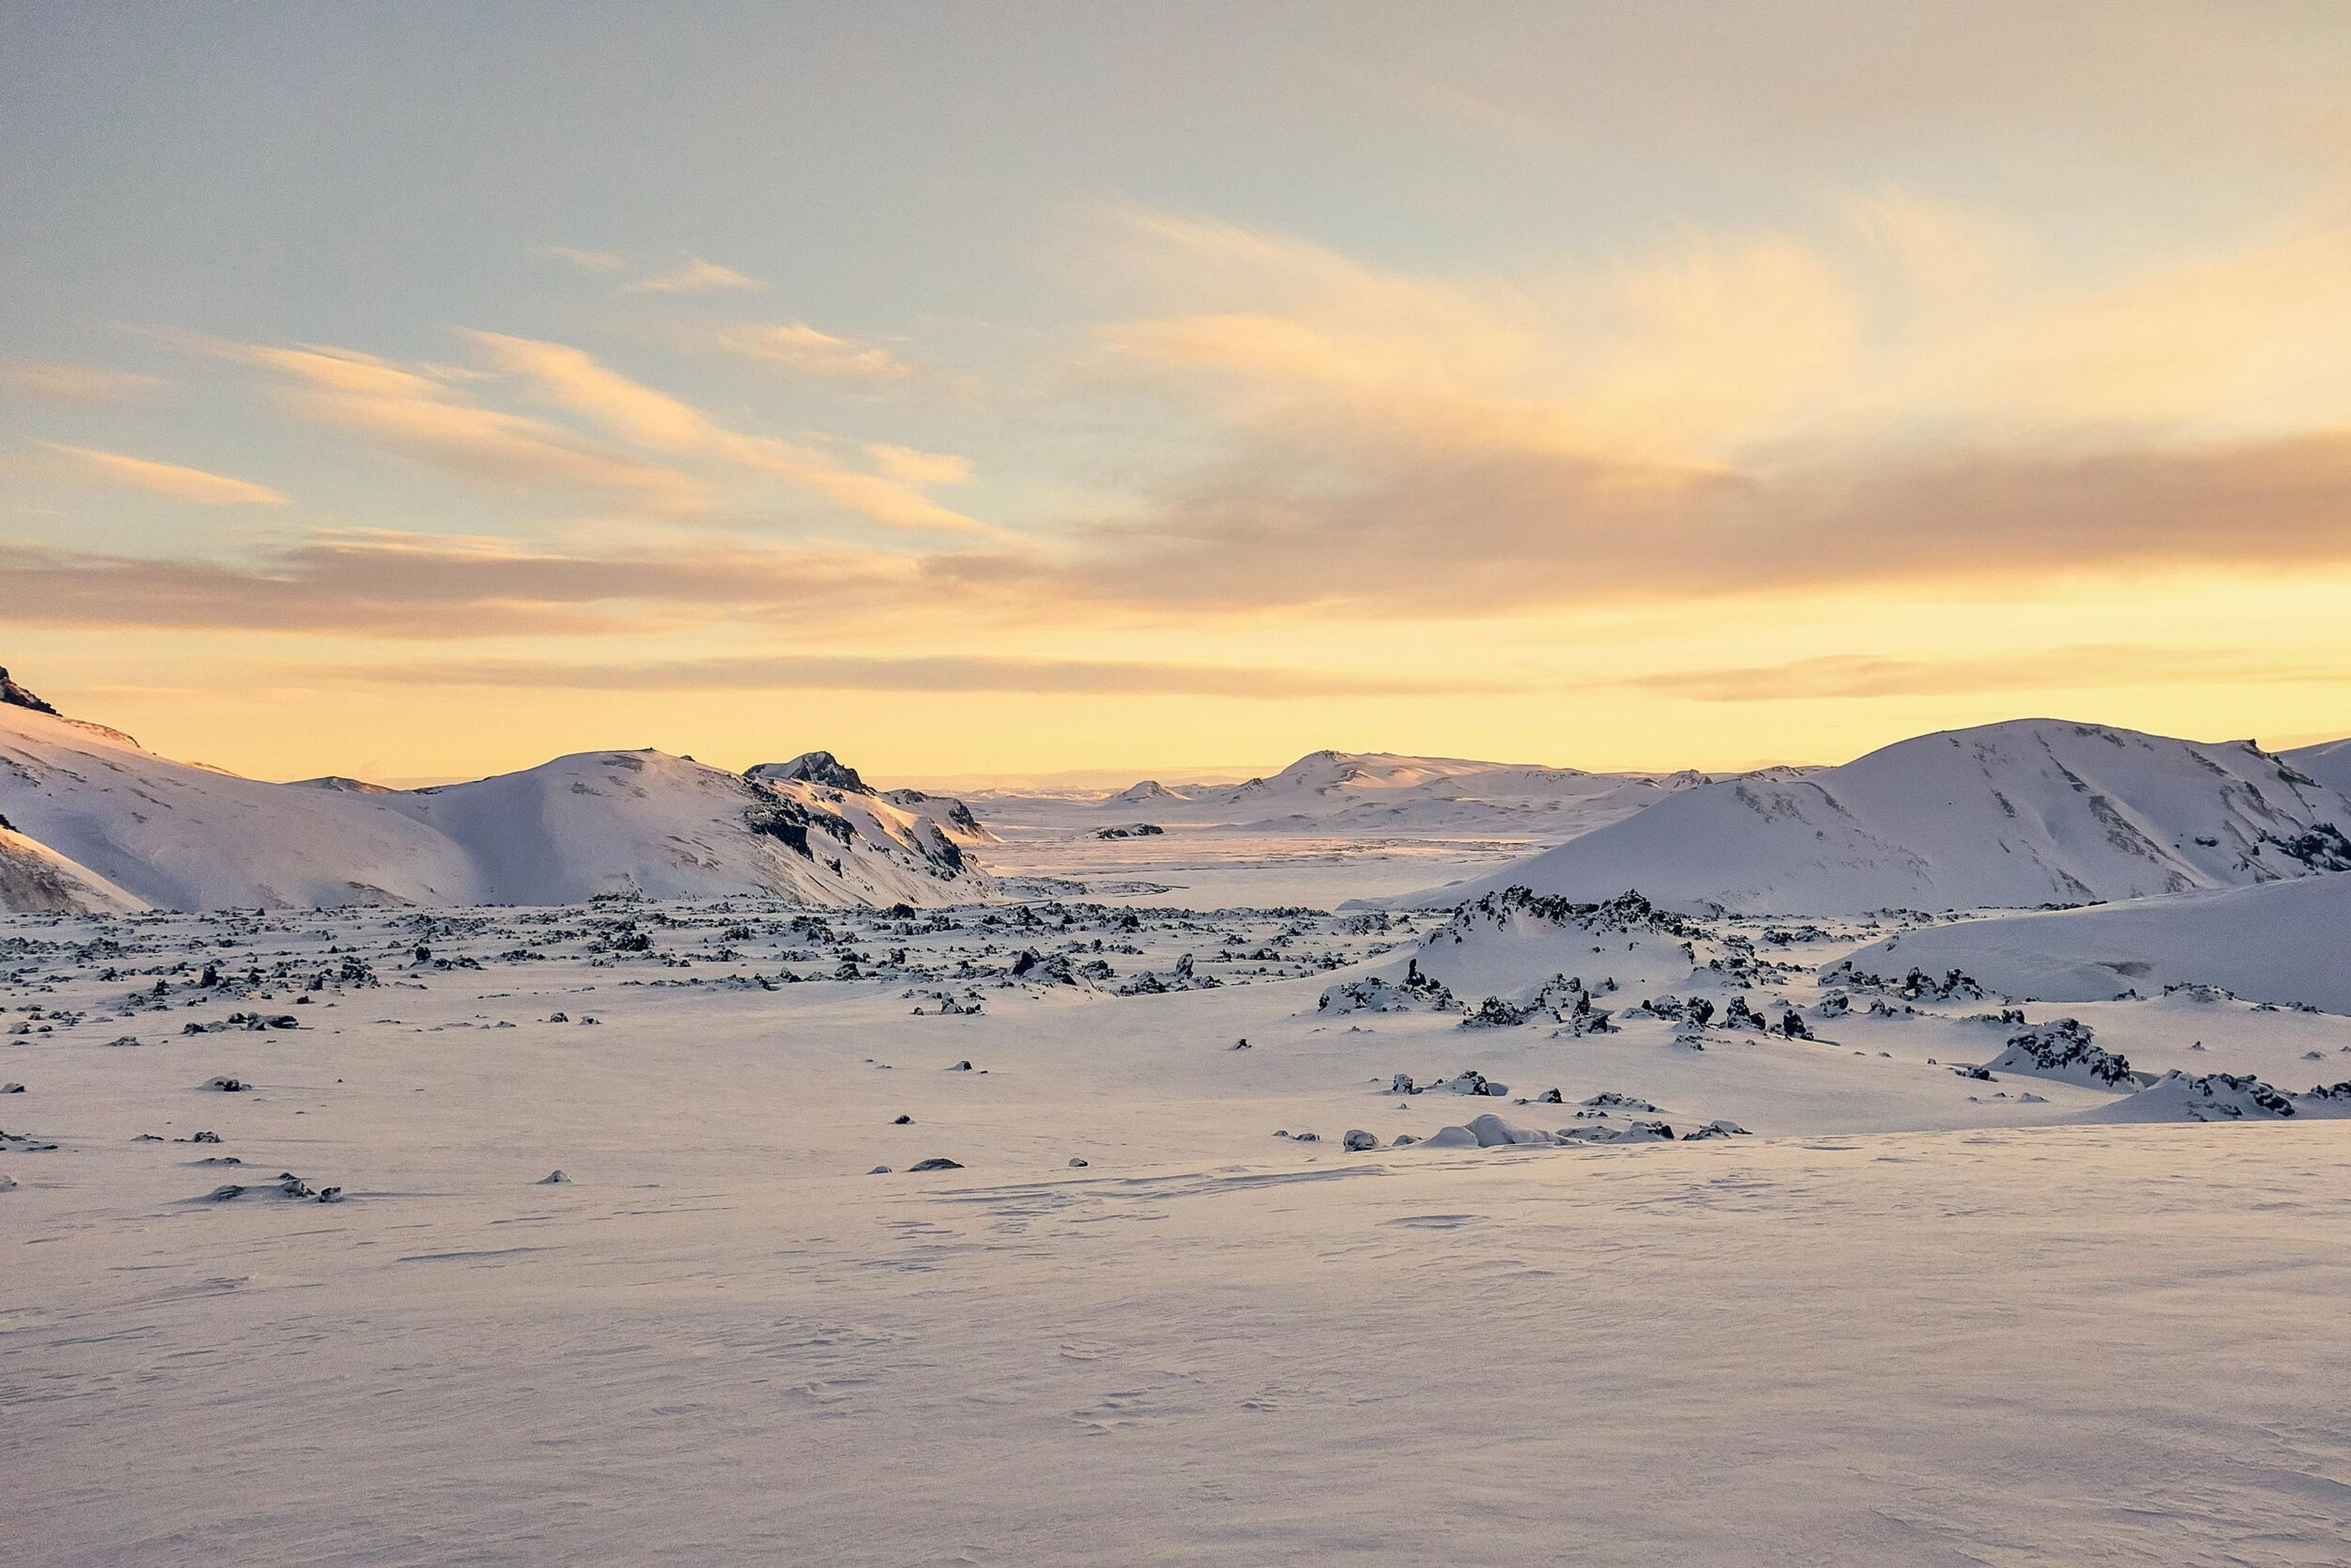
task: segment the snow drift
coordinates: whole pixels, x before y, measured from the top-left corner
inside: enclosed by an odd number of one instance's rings
[[[2351,1014],[2351,875],[2333,875],[2069,911],[2009,915],[1917,930],[1852,954],[1850,963],[1863,972],[1898,973],[1904,968],[1959,969],[1998,993],[2048,1001],[2102,1001],[2131,989],[2151,996],[2166,986],[2202,984],[2220,987],[2250,1001],[2305,1005]]]

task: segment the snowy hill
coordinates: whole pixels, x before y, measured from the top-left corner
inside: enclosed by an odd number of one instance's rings
[[[57,860],[52,862],[14,845],[0,882],[0,906],[55,907],[59,900],[141,903],[170,909],[567,902],[617,891],[671,897],[757,893],[829,905],[942,904],[982,896],[986,885],[944,828],[921,812],[799,779],[763,782],[656,752],[589,752],[474,783],[404,792],[334,778],[288,785],[258,781],[154,755],[124,735],[14,701],[0,706],[0,817]]]
[[[1855,913],[1886,907],[1944,909],[2088,902],[2275,881],[2351,864],[2351,847],[2337,830],[2351,823],[2351,801],[2247,743],[2199,744],[2092,725],[2034,719],[1931,735],[1897,743],[1843,766],[1782,781],[1726,779],[1677,793],[1640,812],[1474,882],[1430,891],[1412,902],[1432,907],[1514,885],[1588,901],[1635,887],[1667,907],[1713,905],[1747,913]]]
[[[2064,1002],[2105,1000],[2130,989],[2152,997],[2167,986],[2215,985],[2248,1000],[2308,1006],[2351,1014],[2351,874],[2315,877],[2060,912],[2023,914],[1926,928],[1863,949],[1850,956],[1855,970],[1894,976],[1916,967],[1937,975],[1957,968],[1989,988],[2014,998]]]
[[[1383,1009],[1424,1006],[1474,1008],[1488,996],[1516,1003],[1553,1002],[1588,989],[1617,1008],[1664,989],[1685,987],[1694,967],[1693,939],[1704,934],[1700,927],[1631,892],[1598,904],[1577,904],[1514,888],[1484,896],[1458,910],[1450,921],[1426,935],[1412,953],[1367,970],[1376,987],[1367,990],[1359,980],[1325,991],[1321,1009],[1336,1013],[1369,1002]]]
[[[933,904],[975,896],[977,878],[967,878],[960,852],[920,818],[872,799],[798,779],[761,782],[656,750],[582,753],[488,779],[371,798],[459,845],[480,875],[483,902],[536,904],[573,902],[614,890],[673,898],[752,891],[829,904]]]
[[[152,905],[171,909],[475,902],[483,895],[478,878],[463,851],[434,831],[381,806],[381,798],[253,780],[157,756],[114,731],[16,706],[0,706],[0,810],[18,830]]]

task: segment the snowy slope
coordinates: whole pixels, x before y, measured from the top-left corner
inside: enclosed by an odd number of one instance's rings
[[[1515,884],[1577,899],[1600,899],[1634,886],[1668,907],[1716,904],[1741,912],[1851,913],[1887,907],[1947,908],[2022,906],[2134,897],[2303,876],[2342,860],[2347,846],[2325,825],[2351,826],[2351,802],[2245,742],[2201,744],[2090,725],[2034,718],[1915,737],[1838,767],[1782,782],[1723,779],[1672,796],[1646,810],[1471,883],[1432,891],[1414,902],[1436,906]]]
[[[477,782],[406,792],[334,779],[277,785],[161,758],[120,733],[12,703],[0,706],[0,816],[68,863],[40,871],[19,851],[0,890],[0,906],[51,906],[57,876],[97,880],[99,901],[119,895],[162,908],[293,907],[380,904],[559,903],[629,890],[657,896],[763,894],[831,905],[954,903],[982,895],[987,885],[944,830],[923,815],[868,796],[847,796],[801,779],[768,784],[657,752],[590,752]]]
[[[2351,737],[2341,739],[2280,752],[2280,759],[2324,786],[2351,796]],[[2351,824],[2345,824],[2346,831],[2351,831]]]
[[[1956,967],[2001,994],[2053,1001],[2102,1000],[2130,989],[2154,996],[2166,985],[2219,985],[2248,1000],[2303,1004],[2351,1014],[2351,874],[2338,874],[2053,913],[2017,915],[1922,929],[1861,950],[1851,960],[1863,973],[1898,974],[1914,967],[1938,974]]]
[[[380,807],[380,798],[253,780],[156,756],[118,732],[14,706],[0,706],[0,810],[18,830],[151,904],[175,909],[402,903],[438,904],[478,901],[485,891],[465,852],[428,828]]]
[[[133,913],[147,908],[146,903],[44,845],[0,822],[0,910],[69,914]]]

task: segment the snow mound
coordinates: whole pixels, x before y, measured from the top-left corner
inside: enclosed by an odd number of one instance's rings
[[[2293,1101],[2256,1077],[2223,1073],[2192,1076],[2175,1071],[2118,1103],[2084,1113],[2077,1121],[2121,1124],[2285,1119],[2297,1114]]]
[[[1636,995],[1686,979],[1693,969],[1692,942],[1703,930],[1681,915],[1656,907],[1636,890],[1583,904],[1513,886],[1483,894],[1462,907],[1447,924],[1427,934],[1412,957],[1377,971],[1381,977],[1400,984],[1415,974],[1463,1000],[1490,998],[1523,1007],[1549,1001],[1547,993],[1606,992],[1611,985]]]
[[[2129,1089],[2137,1083],[2126,1059],[2092,1044],[2093,1030],[2076,1019],[2068,1018],[2044,1024],[2011,1038],[2001,1055],[1985,1065],[1987,1071],[2045,1077],[2092,1088]]]

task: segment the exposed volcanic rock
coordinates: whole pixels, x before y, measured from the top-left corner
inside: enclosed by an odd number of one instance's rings
[[[874,792],[862,779],[855,768],[842,763],[828,750],[811,750],[781,764],[761,764],[749,770],[752,778],[772,781],[802,780],[850,792],[871,794]]]
[[[0,703],[30,709],[37,712],[60,716],[57,709],[12,679],[5,667],[0,667]]]

